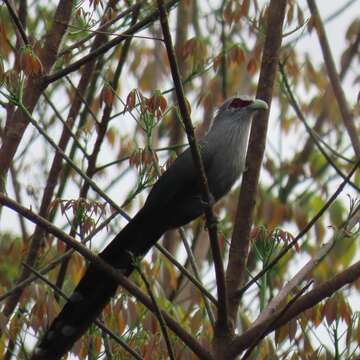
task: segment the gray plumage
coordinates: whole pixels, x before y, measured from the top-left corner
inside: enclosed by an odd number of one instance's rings
[[[127,277],[133,270],[133,258],[143,256],[167,230],[181,226],[202,215],[203,211],[203,205],[201,199],[201,188],[190,150],[188,149],[179,156],[153,187],[143,207],[135,216],[99,255],[111,265],[121,270]],[[267,109],[267,104],[260,100],[244,100],[240,98],[230,98],[220,107],[210,130],[200,142],[200,150],[212,197],[216,201],[228,192],[244,170],[249,135],[253,116],[256,110]],[[86,330],[115,293],[118,285],[111,277],[90,265],[68,302],[54,321],[32,355],[32,360],[49,359],[54,360],[59,359],[71,348],[73,344]]]

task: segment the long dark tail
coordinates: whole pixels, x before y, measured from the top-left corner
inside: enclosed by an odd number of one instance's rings
[[[75,289],[69,300],[65,305],[44,336],[32,355],[32,360],[53,360],[60,359],[72,346],[77,339],[81,337],[94,320],[98,317],[102,310],[116,292],[117,284],[113,279],[90,264],[85,274]],[[110,264],[123,271],[124,275],[128,276],[132,272],[134,257],[143,256],[155,243],[165,231],[162,226],[157,225],[152,216],[141,210],[114,239],[99,255]]]

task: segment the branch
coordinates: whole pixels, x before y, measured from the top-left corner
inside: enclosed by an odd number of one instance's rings
[[[337,73],[335,63],[330,48],[325,31],[315,0],[307,0],[314,22],[314,25],[317,32],[323,55],[326,67],[338,106],[346,129],[357,157],[360,158],[360,142],[350,109],[348,107],[345,95],[341,85],[339,77]]]
[[[257,193],[257,186],[259,178],[260,170],[265,148],[269,112],[261,112],[255,116],[251,131],[247,154],[246,165],[247,169],[243,176],[236,214],[236,219],[229,252],[229,262],[226,275],[226,280],[229,293],[229,311],[231,319],[235,324],[239,300],[236,294],[237,290],[243,281],[249,248],[249,235],[253,220],[253,214],[255,206]],[[267,32],[264,45],[260,75],[256,97],[265,100],[270,107],[271,105],[272,95],[282,38],[282,27],[285,14],[286,0],[272,0],[268,8]]]
[[[359,160],[333,194],[324,205],[318,212],[308,223],[292,241],[286,246],[284,248],[268,265],[255,276],[242,288],[237,290],[234,296],[238,296],[240,298],[248,288],[254,284],[260,278],[281,259],[301,238],[305,235],[336,199],[357,169],[360,165],[360,160]]]
[[[43,49],[40,54],[40,59],[45,73],[50,70],[56,59],[59,45],[66,31],[66,25],[56,23],[56,20],[66,23],[70,20],[73,0],[60,0],[57,7],[54,17],[55,22],[44,37],[46,39]],[[11,164],[28,124],[27,118],[20,109],[17,109],[14,114],[10,116],[5,126],[5,134],[0,149],[0,178],[5,176]],[[24,92],[24,100],[23,102],[29,111],[32,112],[40,97],[45,87],[41,78],[30,78]]]
[[[170,360],[175,360],[175,356],[174,353],[167,330],[164,319],[161,312],[160,308],[157,302],[150,285],[145,275],[141,270],[140,266],[136,266],[136,270],[137,270],[144,283],[148,293],[154,305],[155,309],[155,314],[158,319],[160,326],[168,351],[168,353]]]
[[[31,275],[22,281],[19,280],[13,288],[9,290],[5,293],[0,296],[0,304],[4,300],[10,296],[15,292],[23,289],[36,279],[36,277]],[[40,270],[40,274],[44,275],[53,269],[65,259],[69,257],[73,254],[74,250],[71,249],[66,252],[50,261],[45,267]],[[84,244],[91,240],[95,235],[105,227],[119,214],[114,213],[110,216],[104,221],[84,239]]]
[[[360,41],[360,32],[353,43],[349,46],[343,58],[342,64],[339,76],[342,81],[350,67],[352,61],[358,52]],[[292,190],[298,183],[299,176],[295,171],[289,175],[286,185],[280,189],[280,195],[281,201],[285,203],[289,194]],[[312,137],[309,137],[306,142],[304,147],[301,152],[297,154],[292,162],[293,163],[303,164],[306,163],[311,153],[312,153],[313,145]],[[319,133],[326,119],[327,111],[327,107],[325,103],[320,114],[317,118],[314,127],[311,129],[313,133]],[[330,84],[326,89],[323,98],[327,99],[330,94],[331,86],[330,88]]]
[[[44,80],[47,85],[63,77],[68,74],[77,70],[82,66],[93,59],[100,55],[105,53],[112,48],[118,45],[125,40],[130,36],[141,30],[152,23],[157,20],[159,15],[159,11],[155,10],[149,15],[140,21],[136,24],[130,27],[129,29],[112,40],[109,41],[102,46],[93,51],[86,55],[82,58],[63,69],[45,77]],[[180,0],[169,0],[166,4],[166,9],[169,9],[176,4]]]
[[[251,346],[250,341],[258,336],[259,333],[263,333],[263,328],[269,328],[264,335],[268,334],[292,320],[308,309],[314,306],[326,298],[330,296],[343,287],[356,281],[360,276],[360,261],[359,261],[342,272],[323,283],[317,286],[294,302],[290,308],[288,308],[279,318],[280,310],[265,321],[253,327],[234,339],[231,348],[231,354],[238,354],[250,346]],[[277,319],[275,324],[273,319]],[[268,326],[272,323],[271,327]]]
[[[100,123],[98,123],[98,129],[96,138],[91,155],[88,159],[86,174],[89,178],[94,177],[98,156],[107,131],[111,112],[113,108],[112,104],[105,106]],[[131,38],[128,38],[123,45],[121,53],[112,81],[112,87],[115,93],[116,92],[120,76],[127,57],[131,42]],[[61,288],[64,280],[67,268],[68,260],[65,260],[62,264],[58,274],[56,285]],[[89,183],[85,181],[79,192],[79,198],[87,198],[89,189]],[[72,225],[70,235],[75,236],[77,228],[79,224],[75,216]],[[139,13],[140,7],[137,7],[133,13],[132,24],[136,23]],[[93,48],[98,48],[100,39],[105,39],[104,35],[100,35],[95,38]],[[94,62],[92,61],[85,66],[85,68],[91,67],[93,70]],[[90,108],[84,98],[81,99],[86,105],[86,107]],[[115,4],[114,2],[109,2],[108,6],[111,6]],[[82,96],[80,92],[78,92],[78,96]]]
[[[285,86],[286,94],[291,105],[296,114],[299,119],[304,125],[306,130],[310,136],[312,140],[326,160],[344,180],[346,176],[326,152],[321,144],[322,140],[319,137],[314,131],[308,124],[298,104],[290,87],[285,71],[283,64],[279,64],[280,72]],[[356,184],[349,180],[349,184],[358,192],[360,192],[360,188]],[[324,145],[329,148],[329,147],[324,141]]]
[[[3,0],[5,3],[8,10],[10,14],[10,16],[14,23],[21,36],[22,39],[25,44],[26,45],[30,44],[29,43],[26,33],[18,16],[16,13],[16,10],[14,10],[8,0]]]
[[[139,360],[143,360],[143,358],[136,352],[125,342],[122,339],[109,329],[101,322],[97,319],[94,322],[100,329],[112,338],[134,357],[134,358]],[[30,271],[38,278],[40,279],[52,288],[56,293],[62,297],[67,301],[71,301],[69,297],[58,287],[52,283],[38,271],[25,263],[23,263],[23,267],[24,266]]]
[[[269,316],[275,312],[286,299],[289,294],[304,280],[325,257],[331,250],[335,244],[335,243],[343,240],[349,237],[349,232],[358,224],[360,215],[359,207],[350,217],[340,231],[336,231],[331,240],[324,244],[322,246],[317,252],[296,274],[280,291],[271,301],[252,325],[253,327],[266,320]]]
[[[174,49],[172,44],[172,40],[168,24],[166,11],[163,0],[158,0],[158,4],[162,29],[172,75],[181,115],[183,120],[189,143],[195,167],[198,171],[198,175],[201,183],[202,198],[204,202],[204,208],[211,246],[215,269],[218,295],[218,309],[217,327],[220,332],[227,333],[229,330],[227,316],[227,300],[223,264],[217,236],[217,228],[216,219],[213,213],[211,205],[211,196],[205,172],[198,145],[195,136],[187,104],[185,98]]]
[[[309,287],[313,284],[313,280],[310,280],[296,295],[292,298],[280,312],[278,312],[277,317],[272,320],[272,323],[269,324],[267,328],[264,329],[262,333],[259,334],[255,340],[252,340],[252,344],[241,359],[242,360],[248,359],[253,349],[259,344],[262,339],[266,336],[268,328],[270,328],[292,305],[300,296],[304,294]]]
[[[9,198],[2,193],[0,193],[0,204],[9,208],[17,212],[32,222],[42,227],[47,232],[53,235],[70,246],[92,263],[97,270],[104,272],[117,282],[120,285],[151,311],[154,312],[155,310],[153,303],[150,298],[146,295],[135,285],[119,271],[111,266],[100,257],[96,255],[83,245],[74,239],[45,219],[37,215]],[[209,360],[213,360],[212,355],[200,345],[198,341],[191,335],[166,312],[162,310],[162,315],[168,326],[194,353],[202,359]]]

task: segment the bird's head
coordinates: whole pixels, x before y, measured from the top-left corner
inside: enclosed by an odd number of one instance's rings
[[[254,113],[259,110],[267,110],[268,106],[266,102],[262,100],[258,99],[249,99],[242,97],[232,97],[227,100],[221,105],[217,114],[217,118],[221,119],[222,118],[231,117],[231,118],[235,116],[237,118],[243,114],[247,118]]]
[[[214,131],[216,129],[222,129],[222,131],[231,132],[248,132],[250,128],[252,119],[254,114],[259,110],[267,110],[268,106],[266,102],[262,100],[258,99],[250,99],[243,97],[233,97],[226,100],[220,107],[214,119],[210,128],[210,131]]]

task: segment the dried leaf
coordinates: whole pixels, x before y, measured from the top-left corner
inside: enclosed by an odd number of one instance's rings
[[[136,104],[136,89],[133,89],[128,95],[126,99],[126,102],[125,111],[134,109],[134,108]]]
[[[102,90],[101,97],[102,102],[103,102],[109,107],[113,104],[114,98],[114,92],[112,86],[108,83],[106,83],[103,88]]]
[[[247,70],[249,74],[250,76],[251,74],[251,76],[255,74],[257,70],[257,62],[255,58],[254,58],[250,59],[250,60],[247,65]]]

